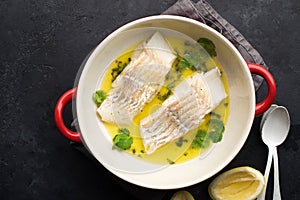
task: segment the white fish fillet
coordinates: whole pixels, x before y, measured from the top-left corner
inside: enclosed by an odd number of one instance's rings
[[[160,33],[156,32],[144,45],[143,48],[136,50],[128,65],[116,79],[112,84],[113,88],[110,92],[108,96],[97,110],[102,120],[106,122],[121,125],[130,125],[134,117],[141,112],[146,103],[150,102],[157,94],[164,83],[165,77],[171,68],[172,64],[176,57],[172,52],[171,48]]]
[[[203,75],[198,73],[187,79],[178,85],[174,90],[173,95],[163,102],[162,106],[157,111],[145,118],[141,120],[140,127],[141,135],[146,152],[149,154],[153,153],[156,149],[184,135],[189,131],[198,127],[202,121],[205,115],[209,113],[220,104],[220,103],[227,95],[225,91],[220,77],[220,73],[218,69],[214,68]]]

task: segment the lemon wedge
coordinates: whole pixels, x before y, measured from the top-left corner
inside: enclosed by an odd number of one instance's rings
[[[174,194],[173,195],[170,200],[194,200],[194,197],[187,191],[182,190],[184,191],[179,191]]]
[[[209,186],[208,190],[210,195],[213,200],[251,200],[257,198],[260,194],[265,186],[265,181],[264,177],[261,172],[251,167],[246,166],[244,167],[240,167],[232,169],[223,173],[214,179]]]

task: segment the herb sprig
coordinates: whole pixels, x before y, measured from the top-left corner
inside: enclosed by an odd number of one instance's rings
[[[93,99],[93,100],[98,107],[101,105],[106,98],[107,97],[107,93],[102,90],[99,90],[95,92],[92,97]]]
[[[221,141],[223,136],[223,133],[225,129],[224,124],[221,120],[217,119],[210,119],[207,124],[208,128],[208,130],[202,130],[204,129],[198,130],[198,131],[192,143],[192,148],[197,148],[195,149],[203,148],[203,149],[208,147],[211,142],[216,143]]]
[[[130,136],[130,132],[127,128],[123,128],[118,130],[118,134],[113,138],[113,149],[117,148],[118,149],[122,150],[126,150],[130,148],[133,142],[133,138]]]
[[[207,38],[199,38],[196,44],[193,44],[189,42],[186,42],[185,45],[192,49],[185,52],[184,52],[183,56],[178,55],[177,60],[178,60],[177,69],[179,71],[181,71],[189,69],[193,71],[207,71],[205,63],[210,57],[216,57],[217,55],[216,51],[216,47],[212,41]]]

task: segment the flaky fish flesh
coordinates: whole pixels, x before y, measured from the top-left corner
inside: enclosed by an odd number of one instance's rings
[[[140,131],[146,153],[151,154],[158,148],[182,136],[188,132],[198,127],[203,120],[204,116],[209,113],[220,104],[220,103],[227,95],[224,89],[223,82],[222,84],[220,71],[216,68],[215,68],[203,74],[197,73],[182,82],[174,89],[173,94],[169,98],[165,100],[160,108],[152,114],[141,120],[140,125]]]
[[[109,123],[121,125],[130,125],[134,117],[141,112],[146,103],[149,103],[158,93],[164,83],[165,77],[171,68],[172,64],[176,57],[173,53],[171,48],[162,35],[156,31],[150,39],[134,52],[130,62],[112,84],[112,89],[107,97],[97,110],[102,120]]]

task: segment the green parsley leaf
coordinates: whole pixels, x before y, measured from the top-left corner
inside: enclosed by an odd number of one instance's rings
[[[176,163],[168,158],[167,159],[167,160],[170,165],[171,165]]]
[[[199,38],[197,42],[204,48],[211,57],[213,57],[217,56],[216,49],[216,47],[212,41],[207,38]]]
[[[106,98],[107,96],[106,92],[103,91],[103,90],[100,90],[96,91],[93,95],[93,100],[98,107],[99,107]]]
[[[181,58],[178,64],[179,68],[182,70],[193,69],[194,68],[191,62],[190,62],[185,58]]]
[[[224,125],[222,121],[218,119],[211,119],[208,123],[208,130],[209,138],[215,143],[220,142],[222,139],[223,134],[221,133],[223,133],[225,129]]]
[[[117,65],[116,67],[112,69],[111,74],[112,78],[112,82],[116,79],[119,74],[124,70],[131,60],[131,58],[128,58],[128,62],[124,62],[116,60],[115,63],[116,61]]]
[[[182,147],[183,143],[186,142],[187,144],[188,140],[183,137],[181,137],[175,142],[177,143],[175,143],[177,147]]]
[[[203,59],[199,51],[194,50],[194,51],[187,52],[184,56],[184,59],[188,61],[189,62],[191,66],[190,65],[190,69],[196,71],[197,68],[202,59]]]
[[[213,142],[214,143],[220,142],[222,140],[223,134],[219,132],[211,132],[210,131],[209,136]]]
[[[180,71],[189,69],[193,71],[196,71],[199,67],[199,65],[201,62],[202,57],[201,56],[199,52],[195,50],[196,51],[187,51],[184,55],[183,57],[179,57],[178,67],[180,70]]]
[[[122,150],[125,150],[130,148],[133,142],[133,138],[129,136],[129,132],[128,129],[124,128],[125,129],[120,129],[118,130],[119,134],[115,135],[115,137],[113,139],[114,146]]]
[[[130,131],[126,128],[121,128],[123,129],[118,129],[118,133],[122,134],[122,133],[129,136],[130,135]]]
[[[198,131],[192,143],[192,148],[198,149],[203,148],[205,148],[209,146],[209,138],[207,136],[207,132],[204,130],[198,130]]]

